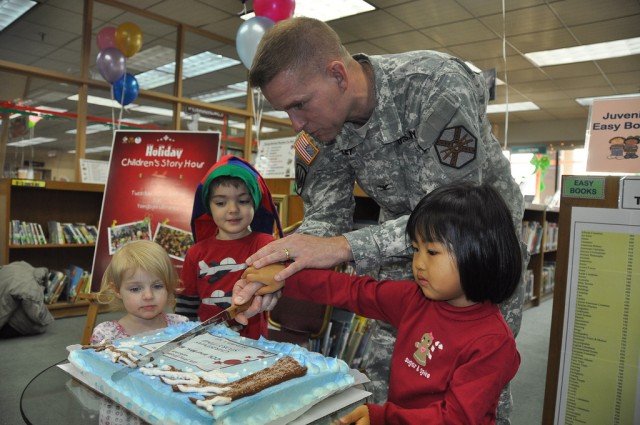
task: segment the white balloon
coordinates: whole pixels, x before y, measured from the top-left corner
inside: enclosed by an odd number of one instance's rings
[[[262,37],[266,32],[270,28],[274,25],[274,21],[268,18],[261,16],[257,16],[243,22],[239,28],[236,37],[236,46],[237,52],[242,62],[248,70],[250,69],[259,43]]]

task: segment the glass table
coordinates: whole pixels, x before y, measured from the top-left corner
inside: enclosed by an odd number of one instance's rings
[[[60,368],[66,366],[67,360],[60,363],[52,365],[41,372],[29,382],[22,392],[20,399],[20,410],[25,423],[29,425],[140,425],[146,423],[117,404],[74,378],[67,372]],[[370,393],[362,390],[362,385],[357,385],[341,393],[333,396],[315,406],[291,423],[297,425],[309,424],[318,425],[328,425],[334,420],[340,417],[364,402]],[[337,402],[340,407],[328,413],[319,413],[324,403]]]

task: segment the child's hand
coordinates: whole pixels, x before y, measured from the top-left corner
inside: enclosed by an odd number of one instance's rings
[[[365,405],[361,405],[348,414],[334,422],[334,424],[347,424],[366,425],[370,425],[370,421],[368,407]]]
[[[255,295],[263,295],[281,290],[286,281],[277,281],[273,278],[276,274],[285,268],[285,266],[281,264],[271,264],[258,269],[251,267],[245,270],[241,277],[249,282],[259,282],[265,285],[265,286],[257,291]]]
[[[251,305],[247,310],[237,315],[235,319],[239,324],[247,325],[249,318],[259,313],[272,310],[275,306],[279,297],[281,296],[281,290],[274,293],[268,293],[263,296],[255,294],[264,287],[263,283],[256,282],[250,282],[245,279],[239,279],[234,286],[232,296],[232,302],[236,305],[241,305],[245,303],[247,299],[253,298]]]

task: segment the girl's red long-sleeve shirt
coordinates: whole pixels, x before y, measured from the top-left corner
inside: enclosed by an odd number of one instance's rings
[[[391,365],[388,400],[384,405],[368,405],[372,425],[397,423],[410,424],[494,424],[500,391],[515,375],[521,362],[512,333],[495,304],[484,303],[462,308],[454,307],[446,302],[428,300],[414,281],[376,281],[369,277],[361,277],[322,270],[302,270],[286,280],[284,295],[330,305],[349,310],[366,317],[386,321],[398,329]]]

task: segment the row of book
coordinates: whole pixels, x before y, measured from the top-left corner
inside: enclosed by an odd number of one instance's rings
[[[545,222],[544,227],[537,221],[531,221],[523,220],[521,230],[521,238],[527,245],[528,249],[531,254],[540,254],[542,242],[544,238],[544,248],[546,252],[552,251],[557,249],[558,239],[558,223],[549,221]]]
[[[97,227],[94,225],[88,225],[84,223],[63,223],[56,221],[48,221],[49,240],[51,244],[92,244],[96,242],[98,231]]]
[[[545,295],[553,292],[555,284],[556,262],[554,261],[545,261],[543,265],[541,281],[541,295]],[[525,272],[524,303],[528,302],[532,300],[534,296],[534,271],[528,268]]]
[[[57,302],[75,302],[79,293],[89,293],[91,289],[91,274],[87,271],[80,267],[75,265],[71,265],[62,271],[51,270],[49,272],[45,288],[44,300],[46,304],[53,304]]]
[[[97,238],[98,230],[95,225],[89,225],[82,223],[63,223],[56,221],[49,221],[47,227],[49,237],[47,238],[42,226],[38,223],[18,220],[11,220],[9,240],[11,244],[18,245],[34,245],[57,244],[94,244]]]
[[[544,230],[545,234],[545,244],[544,248],[546,252],[557,250],[558,242],[558,223],[556,222],[546,221]]]
[[[47,244],[47,240],[43,231],[42,226],[38,223],[27,222],[18,220],[10,220],[10,233],[9,238],[11,244],[18,245],[34,245]]]
[[[534,296],[534,273],[532,269],[527,269],[524,273],[524,304],[532,300]]]
[[[536,254],[540,253],[543,232],[543,228],[540,222],[536,221],[531,221],[523,220],[521,230],[521,238],[523,242],[527,245],[528,250],[530,254]]]
[[[555,284],[556,265],[556,261],[546,261],[543,263],[542,282],[542,294],[548,294],[553,292]]]
[[[322,339],[312,340],[311,350],[318,352],[326,356],[339,358],[343,360],[352,368],[360,368],[364,366],[363,360],[367,349],[370,336],[377,324],[374,320],[363,317],[342,309],[334,309],[331,320]]]

